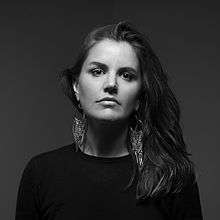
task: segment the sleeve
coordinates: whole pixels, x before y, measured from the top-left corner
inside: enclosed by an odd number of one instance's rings
[[[174,196],[172,203],[172,219],[179,220],[203,220],[201,206],[200,201],[199,190],[197,182],[196,182],[192,184],[187,186],[184,190]]]
[[[36,171],[36,167],[34,159],[31,159],[27,165],[26,166],[23,172],[20,183],[17,196],[17,202],[16,207],[15,220],[40,220],[37,202],[38,201],[37,196],[37,184],[36,182],[37,178]]]

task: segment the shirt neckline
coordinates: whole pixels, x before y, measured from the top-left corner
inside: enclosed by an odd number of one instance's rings
[[[103,157],[91,155],[87,154],[84,152],[79,148],[78,147],[78,152],[77,152],[80,157],[87,160],[97,162],[107,162],[111,163],[116,162],[120,162],[127,161],[131,159],[131,155],[129,154],[117,157]]]

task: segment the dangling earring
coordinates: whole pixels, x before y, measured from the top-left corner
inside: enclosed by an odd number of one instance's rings
[[[75,144],[76,148],[77,151],[79,147],[80,148],[82,149],[83,146],[85,141],[85,135],[87,131],[87,123],[85,115],[83,112],[80,102],[78,94],[79,93],[77,88],[77,84],[76,81],[73,85],[73,89],[75,94],[74,94],[76,99],[78,103],[78,110],[76,106],[73,107],[75,108],[74,113],[72,126],[72,130],[73,140]]]
[[[85,137],[87,130],[87,123],[85,115],[85,113],[82,118],[82,120],[76,117],[73,117],[72,131],[74,143],[76,144],[76,147],[77,149],[83,147],[85,139]]]
[[[137,114],[135,112],[135,116],[136,124],[134,130],[131,126],[130,129],[130,134],[129,132],[130,137],[130,141],[132,146],[132,149],[135,155],[137,163],[140,172],[141,168],[142,170],[143,162],[143,125],[142,121],[138,118]]]
[[[74,89],[76,98],[78,101],[78,109],[76,107],[76,111],[74,111],[75,115],[73,117],[72,130],[73,140],[75,144],[76,148],[77,151],[79,147],[81,150],[84,144],[85,139],[85,135],[87,131],[87,122],[85,114],[84,115],[83,110],[82,113],[81,113],[77,110],[82,110],[82,109],[79,99],[77,95],[76,89],[75,86],[76,86],[74,83]]]

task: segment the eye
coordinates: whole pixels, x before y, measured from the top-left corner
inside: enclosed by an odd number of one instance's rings
[[[102,69],[98,68],[92,68],[94,69],[90,69],[89,72],[94,76],[98,76],[105,73],[104,72]]]
[[[134,74],[126,71],[124,73],[123,71],[120,75],[122,76],[122,78],[128,81],[131,81],[135,79],[136,77]]]

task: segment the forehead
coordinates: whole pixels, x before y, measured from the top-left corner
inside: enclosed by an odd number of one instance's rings
[[[111,66],[111,65],[115,65],[123,67],[132,67],[136,69],[138,68],[138,61],[136,53],[132,46],[128,43],[124,41],[116,41],[108,39],[106,39],[97,43],[90,49],[87,57],[84,64],[88,65],[92,62],[96,61],[104,63]]]

